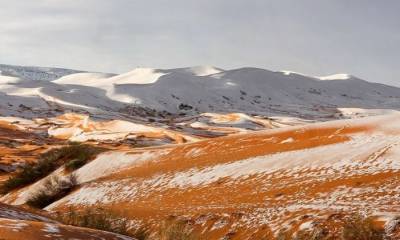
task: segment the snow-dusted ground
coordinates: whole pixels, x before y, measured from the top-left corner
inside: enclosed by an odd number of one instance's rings
[[[338,130],[328,138],[336,137],[344,129],[339,126],[373,126],[374,132],[364,132],[350,135],[350,140],[335,144],[330,144],[321,146],[252,157],[235,161],[204,167],[195,166],[183,172],[159,174],[143,181],[150,193],[150,188],[163,189],[197,187],[203,187],[216,182],[220,179],[228,179],[233,182],[238,183],[253,176],[267,176],[267,182],[274,178],[286,177],[295,178],[302,178],[303,173],[307,173],[307,177],[327,178],[357,175],[366,175],[389,171],[400,171],[400,162],[395,159],[399,152],[400,138],[397,133],[400,129],[396,120],[400,117],[399,113],[393,115],[366,118],[361,120],[344,120],[326,123],[314,124],[307,126],[312,129],[337,128]],[[106,176],[112,173],[158,161],[169,154],[176,155],[176,151],[162,149],[151,152],[150,151],[137,154],[130,154],[119,152],[105,153],[99,156],[93,161],[77,171],[80,181],[86,182]],[[108,181],[103,190],[98,190],[102,184],[84,188],[61,201],[71,200],[73,204],[85,204],[90,198],[91,202],[108,202],[128,200],[133,197],[137,191],[136,187],[144,187],[131,182],[132,186],[128,187],[128,181],[119,183],[119,181]],[[200,157],[208,156],[211,152],[216,151],[221,143],[217,140],[200,147],[194,147],[187,145],[182,161],[186,161]],[[256,144],[249,144],[245,141],[251,140],[238,137],[237,141],[243,141],[243,146],[239,149],[230,149],[229,151],[242,151],[255,148]],[[276,143],[280,145],[288,144],[292,145],[299,144],[298,140],[290,137]],[[277,141],[273,138],[265,138],[264,146]],[[293,130],[300,131],[308,131],[301,127],[294,127]],[[276,133],[288,130],[282,129],[276,129]],[[96,190],[96,194],[91,193],[92,188]],[[122,187],[125,191],[116,191]],[[268,133],[264,131],[258,134]],[[79,195],[84,195],[80,199]]]
[[[340,74],[323,77],[312,77],[292,72],[274,72],[262,69],[248,68],[225,70],[209,66],[173,69],[138,68],[123,74],[92,73],[69,70],[0,65],[0,121],[7,127],[14,126],[23,132],[37,131],[46,136],[76,141],[108,142],[140,138],[168,138],[167,143],[174,141],[178,145],[132,149],[116,149],[100,154],[92,161],[74,172],[81,186],[69,195],[48,206],[46,210],[56,210],[62,207],[125,204],[133,209],[140,204],[175,215],[185,210],[194,217],[201,213],[198,209],[213,210],[233,207],[247,212],[236,225],[249,226],[256,224],[272,223],[272,227],[285,225],[286,212],[296,217],[309,213],[324,214],[332,210],[348,211],[362,208],[382,217],[389,217],[385,212],[396,215],[400,208],[391,201],[399,197],[399,187],[395,177],[400,171],[399,157],[400,151],[399,125],[400,93],[399,88],[364,81],[348,74]],[[22,204],[44,184],[42,180],[4,196],[0,200],[12,204]],[[56,232],[52,225],[44,225],[43,229],[49,234]],[[350,118],[334,122],[314,123],[320,120],[330,120],[339,118]],[[222,138],[203,140],[203,138],[242,133]],[[310,221],[299,226],[300,230],[310,228]],[[212,229],[218,229],[226,223],[215,223]],[[61,175],[61,168],[49,175]],[[271,129],[255,133],[249,131]],[[64,114],[71,111],[82,114]]]
[[[270,116],[291,116],[312,119],[327,119],[349,117],[347,109],[365,109],[364,113],[368,113],[368,109],[384,110],[389,109],[396,110],[400,109],[400,88],[368,82],[346,74],[341,74],[324,77],[312,77],[290,72],[275,72],[263,69],[247,68],[224,70],[209,66],[173,69],[164,69],[138,68],[121,75],[97,73],[90,73],[71,70],[0,65],[0,115],[7,116],[33,117],[54,115],[71,110],[93,114],[99,117],[112,118],[138,116],[148,117],[152,115],[163,118],[166,113],[193,115],[209,112],[234,112]]]
[[[17,77],[22,79],[35,80],[48,80],[46,81],[54,80],[67,75],[82,72],[84,71],[59,68],[38,67],[26,66],[16,66],[10,65],[0,64],[0,75]]]
[[[400,192],[397,176],[400,171],[400,163],[398,159],[400,152],[400,128],[398,124],[399,113],[382,116],[343,120],[236,135],[159,149],[153,147],[152,152],[113,152],[100,155],[93,161],[77,171],[82,187],[68,196],[48,206],[46,210],[55,210],[71,206],[112,206],[119,204],[132,209],[143,207],[156,212],[154,218],[159,220],[159,212],[166,211],[171,215],[183,214],[200,222],[196,217],[217,212],[226,217],[241,213],[240,219],[234,217],[223,224],[215,224],[211,231],[222,228],[229,225],[232,232],[237,228],[258,228],[266,223],[276,233],[284,226],[297,226],[301,229],[310,227],[310,219],[327,218],[334,213],[360,211],[376,217],[389,226],[400,212],[397,202]],[[256,152],[263,148],[266,153]],[[270,152],[275,147],[277,152]]]
[[[27,240],[48,239],[61,239],[88,240],[86,239],[101,240],[107,239],[114,240],[135,240],[132,238],[121,235],[98,230],[71,226],[62,224],[49,218],[36,214],[30,212],[22,208],[18,208],[7,205],[0,204],[0,239],[15,240],[23,239]]]

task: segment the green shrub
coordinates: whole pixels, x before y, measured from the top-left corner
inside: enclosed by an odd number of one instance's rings
[[[73,144],[65,147],[50,150],[40,155],[37,164],[28,164],[22,167],[22,169],[12,176],[2,184],[1,189],[1,193],[5,194],[10,191],[30,184],[48,175],[55,170],[64,164],[66,164],[66,169],[71,170],[76,169],[82,166],[95,155],[103,150],[89,145],[81,144]]]
[[[68,178],[64,179],[56,176],[46,180],[42,188],[38,192],[34,194],[28,199],[27,204],[30,206],[38,208],[43,208],[60,199],[64,197],[72,191],[77,185],[77,181],[75,175],[71,174]]]

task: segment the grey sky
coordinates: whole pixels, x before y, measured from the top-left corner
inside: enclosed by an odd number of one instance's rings
[[[400,1],[395,0],[220,0],[56,0],[0,0],[0,63],[24,65],[54,66],[95,71],[114,72],[126,72],[138,66],[162,68],[169,68],[199,65],[212,65],[228,69],[248,66],[259,67],[275,70],[291,70],[311,75],[326,75],[339,72],[349,73],[371,81],[400,85]]]

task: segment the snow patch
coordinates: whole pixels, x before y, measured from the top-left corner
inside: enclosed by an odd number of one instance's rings
[[[289,143],[295,142],[294,141],[294,139],[290,137],[291,138],[284,139],[286,140],[281,141],[282,144]]]
[[[44,226],[44,227],[43,231],[49,233],[60,233],[60,231],[57,225],[48,223],[47,222]]]
[[[78,182],[81,183],[88,182],[111,174],[120,170],[134,167],[143,164],[148,161],[155,160],[156,158],[169,153],[169,150],[165,150],[156,152],[146,151],[141,153],[131,154],[124,152],[108,152],[101,154],[94,160],[77,170],[76,173]]]
[[[347,80],[351,78],[352,78],[352,76],[348,74],[335,74],[333,75],[317,77],[318,79],[323,80]]]

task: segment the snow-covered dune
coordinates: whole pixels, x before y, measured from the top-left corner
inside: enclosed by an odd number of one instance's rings
[[[158,149],[131,151],[117,151],[104,153],[76,172],[82,185],[80,189],[47,207],[46,210],[62,210],[71,207],[86,207],[101,206],[106,209],[116,206],[129,210],[130,217],[145,225],[150,222],[156,225],[161,219],[173,216],[181,216],[198,228],[209,239],[221,239],[230,233],[235,233],[238,239],[249,239],[261,229],[270,230],[276,234],[285,227],[295,231],[300,225],[332,220],[334,214],[337,225],[342,220],[338,213],[344,215],[360,211],[376,219],[387,219],[382,223],[386,226],[393,224],[400,211],[398,203],[400,164],[398,160],[400,152],[400,128],[398,124],[399,114],[353,120],[345,120],[235,135]]]
[[[121,218],[128,219],[137,230],[142,227],[153,233],[172,218],[189,224],[191,230],[201,233],[205,239],[264,239],[283,230],[292,234],[308,228],[319,227],[318,223],[331,223],[333,227],[325,227],[324,231],[337,231],[354,211],[368,216],[388,233],[396,233],[394,226],[399,230],[400,156],[400,88],[369,82],[348,74],[317,77],[288,71],[276,72],[258,68],[243,68],[228,70],[207,66],[170,69],[137,68],[122,74],[94,73],[60,69],[0,65],[0,183],[12,176],[17,176],[17,186],[6,190],[0,197],[2,203],[15,205],[30,204],[29,200],[47,186],[48,180],[71,176],[71,186],[63,193],[54,192],[44,207],[44,213],[67,212],[73,208],[83,210],[97,208],[113,211],[123,209]],[[33,239],[32,236],[84,239],[129,239],[116,235],[62,225],[45,217],[0,204],[0,238],[4,236],[9,239]],[[18,168],[28,165],[28,180],[19,184]],[[76,150],[77,142],[84,142],[80,151]],[[96,148],[100,151],[89,155],[91,148]],[[78,151],[79,156],[68,154]]]
[[[104,117],[128,115],[141,115],[148,118],[150,110],[178,115],[194,115],[209,112],[220,112],[227,113],[234,112],[269,116],[274,115],[300,117],[312,119],[330,119],[344,116],[337,108],[384,109],[400,110],[400,88],[368,82],[347,74],[341,74],[324,77],[312,77],[290,72],[276,72],[255,68],[243,68],[231,70],[225,70],[209,66],[173,69],[138,68],[124,74],[82,73],[78,71],[40,68],[13,67],[1,65],[4,73],[0,78],[0,115],[30,116],[55,115],[60,111],[70,110],[91,113]],[[37,81],[42,78],[49,81]]]
[[[60,77],[76,73],[83,72],[83,71],[67,69],[59,68],[38,67],[24,66],[19,66],[0,64],[0,76],[12,76],[24,79],[35,80],[44,80],[48,81],[60,78]]]
[[[22,239],[29,240],[62,239],[87,240],[87,239],[98,240],[108,239],[113,240],[133,240],[135,239],[123,235],[111,233],[103,231],[66,225],[60,223],[51,219],[26,210],[2,204],[0,204],[0,238],[6,240],[18,240]]]

